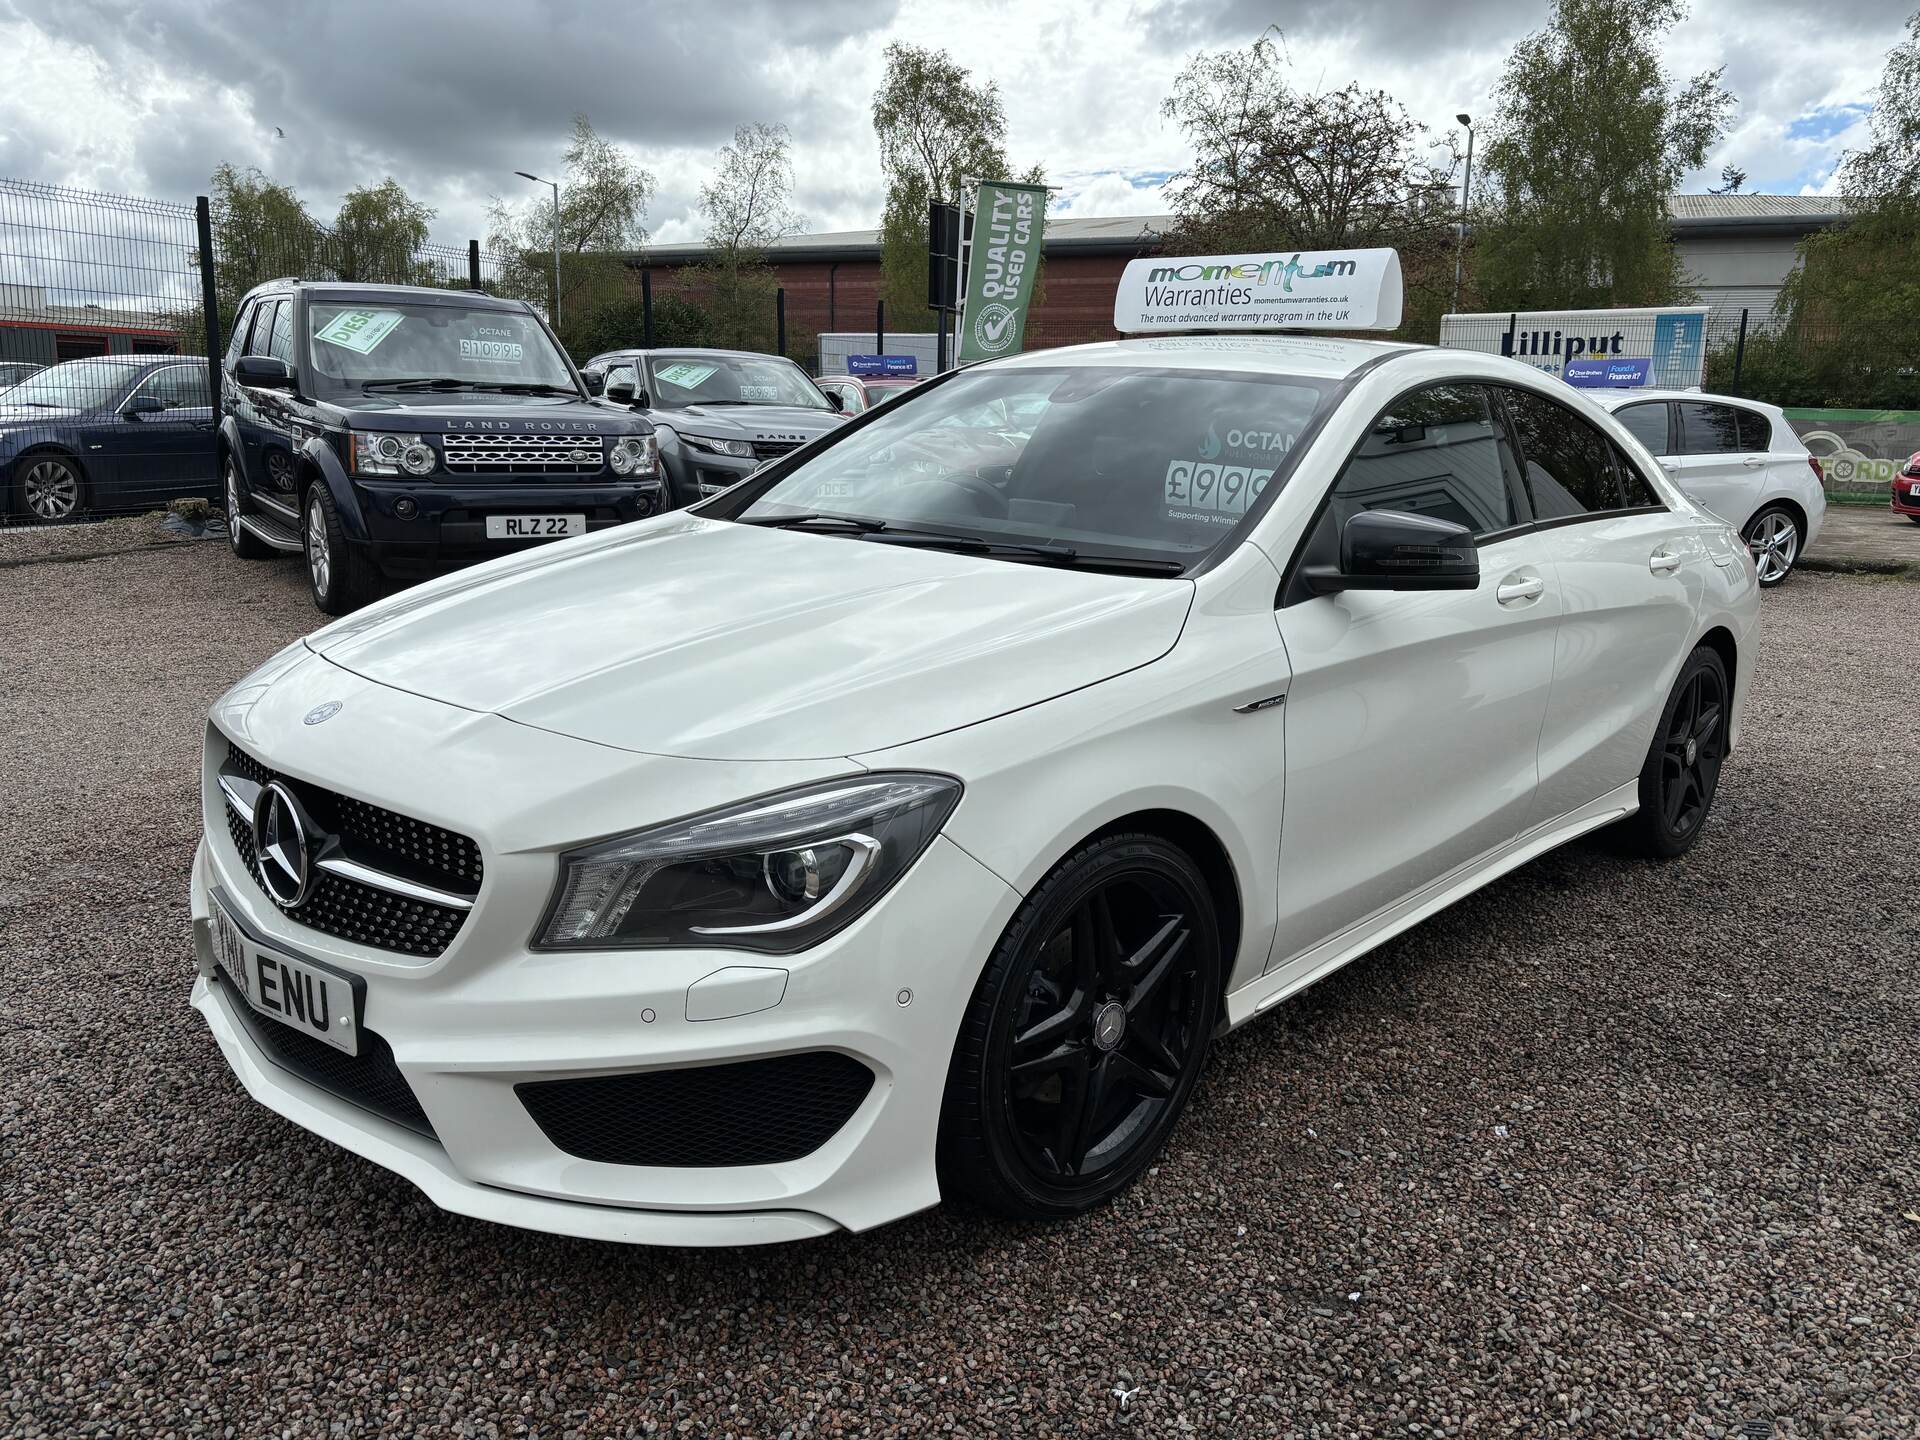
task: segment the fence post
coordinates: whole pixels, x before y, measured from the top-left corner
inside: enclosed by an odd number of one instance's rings
[[[208,196],[198,196],[195,205],[195,213],[207,355],[210,404],[217,424],[221,405],[222,360],[223,346],[215,280],[213,246]]]
[[[477,291],[482,290],[479,243],[477,239],[470,239],[468,247],[468,264],[470,288]]]
[[[1743,307],[1741,314],[1731,386],[1731,393],[1739,396],[1744,357],[1744,351],[1747,335],[1749,310]]]
[[[642,268],[641,277],[643,316],[643,348],[651,349],[655,345],[653,298],[651,271]]]
[[[885,304],[883,299],[876,302],[876,354],[885,354]]]
[[[776,292],[776,353],[784,357],[787,353],[786,304],[786,293],[784,287],[777,287]]]

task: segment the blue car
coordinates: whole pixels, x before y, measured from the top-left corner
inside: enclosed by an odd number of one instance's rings
[[[183,496],[211,496],[216,489],[215,432],[205,359],[172,355],[112,355],[75,360],[49,367],[0,393],[0,509],[29,521],[60,521],[87,513],[150,508]]]

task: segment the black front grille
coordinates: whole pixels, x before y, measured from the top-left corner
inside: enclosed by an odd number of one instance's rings
[[[777,458],[792,452],[805,441],[784,441],[756,439],[751,444],[755,458],[762,460]]]
[[[712,1167],[769,1164],[797,1159],[818,1149],[847,1122],[871,1090],[874,1074],[861,1062],[841,1053],[820,1051],[722,1065],[522,1083],[515,1091],[541,1130],[562,1151],[580,1158],[610,1164],[673,1167]]]
[[[350,1103],[429,1138],[436,1138],[432,1126],[400,1070],[386,1041],[374,1031],[361,1030],[361,1054],[351,1057],[319,1040],[259,1014],[246,1004],[222,975],[215,979],[231,1002],[230,1007],[259,1049],[278,1067]]]
[[[467,836],[275,773],[229,741],[226,771],[263,785],[277,778],[292,789],[316,820],[339,836],[354,858],[369,866],[456,894],[477,895],[484,873],[478,846]],[[463,925],[467,911],[405,896],[322,871],[300,908],[284,912],[293,920],[325,934],[375,948],[428,958],[442,954]],[[267,894],[258,877],[250,823],[228,802],[225,807],[229,834],[255,886]]]

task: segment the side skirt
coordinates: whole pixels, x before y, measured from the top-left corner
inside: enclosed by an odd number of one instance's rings
[[[1478,889],[1548,851],[1638,810],[1637,778],[1597,800],[1554,821],[1547,822],[1467,864],[1412,895],[1285,962],[1227,995],[1225,1029],[1233,1029]]]

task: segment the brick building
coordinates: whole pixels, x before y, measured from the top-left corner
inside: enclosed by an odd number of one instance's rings
[[[1673,234],[1689,279],[1705,303],[1728,311],[1734,324],[1742,307],[1751,307],[1757,317],[1770,310],[1782,282],[1796,263],[1799,239],[1844,217],[1845,204],[1830,197],[1678,194],[1670,200]],[[1155,253],[1172,218],[1164,214],[1088,219],[1049,219],[1045,230],[1042,299],[1029,316],[1025,344],[1032,349],[1115,337],[1110,317],[1118,279],[1128,260]],[[768,258],[786,292],[789,334],[873,330],[880,275],[880,238],[875,230],[793,236],[774,244]],[[633,267],[652,271],[657,293],[676,293],[675,272],[705,259],[703,245],[659,245],[631,258]],[[915,327],[919,317],[901,317]]]

